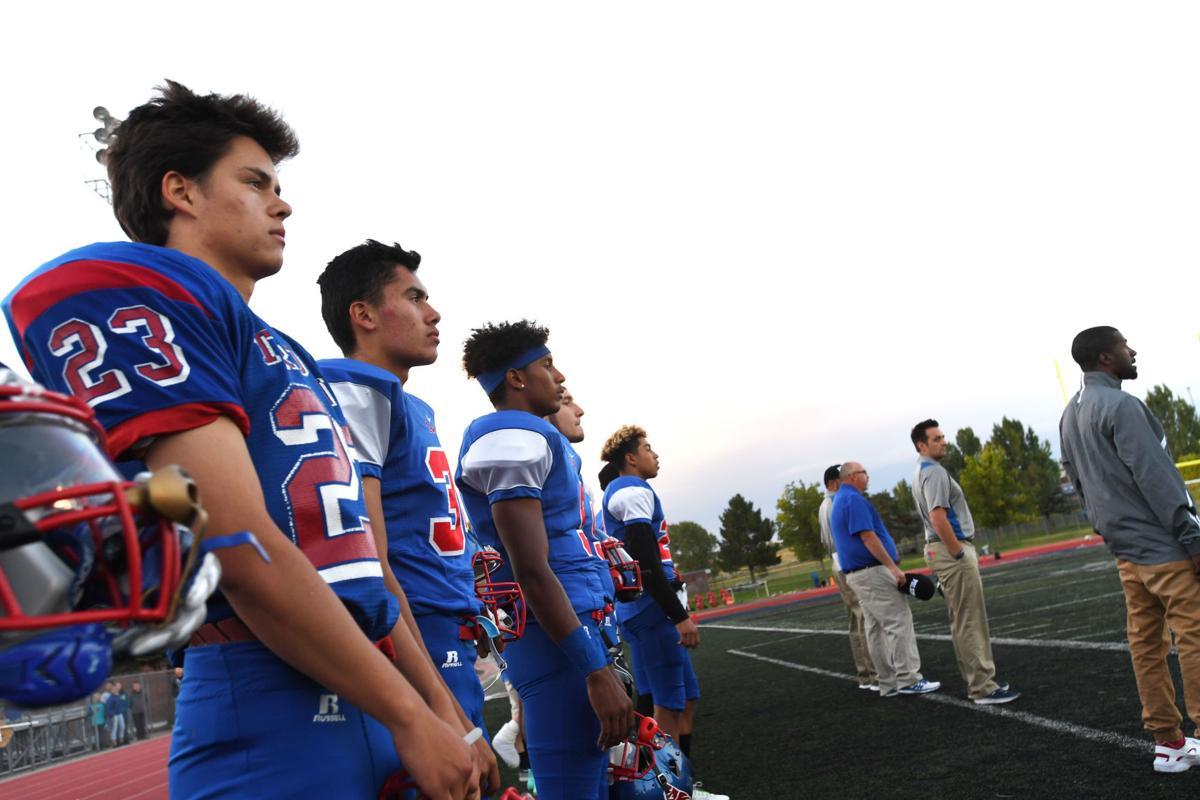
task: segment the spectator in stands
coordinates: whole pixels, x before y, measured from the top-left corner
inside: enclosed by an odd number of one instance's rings
[[[833,578],[837,585],[848,616],[849,639],[856,668],[859,689],[879,690],[874,666],[869,652],[864,630],[864,620],[862,607],[855,592],[848,584],[837,554],[837,550],[829,520],[833,504],[833,499],[840,486],[840,464],[828,467],[823,477],[827,493],[818,510],[818,517],[821,540],[833,562]]]
[[[137,739],[142,740],[146,738],[146,723],[147,699],[140,682],[134,680],[132,684],[129,699],[133,725],[135,729]]]
[[[114,682],[107,693],[108,697],[105,703],[105,715],[108,721],[110,738],[113,747],[126,743],[125,708],[121,693],[121,686],[120,682]]]
[[[97,749],[101,749],[107,746],[108,737],[106,727],[105,708],[106,708],[102,693],[96,692],[91,696],[91,701],[88,705],[90,716],[90,720],[95,729]]]

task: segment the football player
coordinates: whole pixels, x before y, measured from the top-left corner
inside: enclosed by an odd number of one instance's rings
[[[609,537],[596,522],[595,509],[591,492],[582,476],[582,461],[572,445],[583,442],[585,436],[581,420],[586,412],[575,400],[571,392],[564,387],[560,409],[546,418],[566,441],[566,449],[583,489],[584,532],[591,543],[592,552],[598,554],[603,553],[603,541]],[[618,628],[614,617],[615,589],[607,559],[601,558],[592,560],[592,565],[599,575],[601,583],[605,588],[604,618],[601,627],[606,646],[612,647],[619,643]]]
[[[346,357],[318,362],[349,424],[362,474],[367,507],[381,555],[384,579],[398,599],[406,625],[396,627],[393,637],[399,667],[442,718],[465,733],[483,725],[483,690],[475,671],[474,617],[478,611],[472,556],[448,458],[438,438],[432,407],[403,388],[412,368],[434,363],[437,357],[439,312],[430,304],[428,292],[416,272],[421,260],[419,253],[369,239],[332,259],[318,279],[322,296],[322,313],[328,330]],[[494,789],[499,787],[498,765],[486,739],[475,742],[485,781]]]
[[[468,375],[478,381],[497,411],[472,421],[465,431],[456,480],[481,544],[498,549],[504,558],[504,572],[514,574],[534,615],[521,639],[507,646],[508,674],[524,701],[526,740],[541,800],[596,800],[607,796],[607,749],[622,741],[634,725],[632,707],[599,635],[607,588],[593,562],[601,558],[584,532],[584,489],[560,433],[543,418],[560,410],[565,379],[552,361],[546,328],[524,321],[486,325],[473,331],[464,346],[463,365]]]
[[[701,694],[688,650],[699,645],[699,631],[676,592],[680,585],[670,552],[668,527],[659,498],[648,482],[659,473],[659,459],[647,439],[645,429],[626,424],[608,438],[600,455],[606,463],[599,476],[604,491],[603,508],[606,532],[621,541],[630,555],[640,563],[645,593],[635,601],[617,603],[617,620],[631,648],[639,694],[649,694],[655,720],[689,758],[696,702]],[[695,798],[721,797],[696,789]]]
[[[258,317],[247,304],[257,282],[281,270],[289,206],[282,198],[275,165],[299,150],[294,133],[277,114],[248,96],[199,95],[170,80],[157,97],[130,112],[107,153],[115,216],[132,241],[89,245],[52,260],[24,279],[3,303],[11,330],[34,376],[50,388],[74,394],[93,408],[108,433],[109,454],[116,459],[142,458],[151,469],[177,463],[189,472],[210,502],[207,536],[219,538],[250,530],[262,548],[236,547],[220,551],[223,598],[189,645],[168,764],[172,797],[373,797],[402,760],[427,795],[440,798],[476,797],[478,779],[471,749],[460,733],[437,717],[373,642],[388,634],[398,619],[397,602],[385,587],[342,414],[303,347]]]

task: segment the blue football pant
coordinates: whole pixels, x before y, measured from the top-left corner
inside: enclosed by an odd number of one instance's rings
[[[487,734],[487,729],[483,720],[484,693],[475,669],[477,655],[474,642],[462,639],[460,632],[461,619],[458,615],[422,614],[414,617],[433,663],[470,720]]]
[[[338,798],[374,800],[388,777],[402,768],[389,734],[378,722],[284,663],[257,641],[189,647],[186,654],[185,675],[179,695],[169,761],[170,796],[174,800],[229,799]]]
[[[685,710],[686,702],[700,698],[698,681],[687,650],[678,643],[679,637],[677,629],[657,607],[648,607],[640,613],[622,622],[620,626],[631,648],[638,693],[651,694],[655,705],[677,711]]]
[[[600,724],[588,700],[585,676],[575,667],[535,621],[527,622],[523,638],[506,646],[504,655],[508,663],[507,675],[517,689],[524,705],[526,742],[540,800],[608,800],[607,774],[608,752],[597,747]],[[589,615],[580,615],[579,622],[589,627],[593,636],[598,636],[598,623]]]

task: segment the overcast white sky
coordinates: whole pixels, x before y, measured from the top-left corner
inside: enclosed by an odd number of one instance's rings
[[[714,531],[727,498],[739,491],[771,514],[787,480],[816,481],[827,464],[853,458],[870,468],[876,490],[909,476],[914,456],[906,432],[919,419],[935,415],[949,432],[971,424],[984,440],[1001,415],[1017,416],[1054,443],[1062,401],[1053,361],[1060,360],[1069,392],[1079,381],[1068,347],[1074,332],[1095,324],[1117,324],[1139,351],[1139,396],[1156,383],[1200,392],[1196,307],[1200,206],[1200,8],[1193,3],[1023,2],[522,3],[259,5],[243,2],[26,5],[8,24],[0,65],[4,88],[1,295],[35,266],[81,243],[122,238],[108,207],[82,184],[102,172],[78,143],[99,103],[121,117],[167,76],[200,90],[250,93],[279,109],[300,135],[302,154],[280,170],[284,195],[292,204],[285,271],[259,285],[251,305],[320,358],[337,354],[320,320],[315,278],[330,257],[370,236],[422,252],[421,276],[443,316],[441,360],[414,373],[408,387],[435,406],[443,443],[454,454],[465,424],[491,407],[459,368],[461,340],[482,321],[532,317],[551,327],[553,351],[586,415],[585,472],[594,477],[603,438],[625,421],[645,426],[664,464],[657,486],[671,520],[695,519]],[[0,361],[19,361],[3,334]]]

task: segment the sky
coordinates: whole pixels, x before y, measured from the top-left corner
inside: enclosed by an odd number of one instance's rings
[[[6,24],[1,211],[7,255],[0,267],[3,293],[35,267],[77,245],[123,238],[109,208],[83,182],[103,175],[84,143],[97,104],[121,118],[169,77],[200,91],[249,93],[279,110],[298,133],[302,152],[278,171],[291,206],[284,270],[257,287],[250,305],[321,358],[339,355],[321,323],[316,277],[331,257],[371,236],[421,252],[420,276],[443,317],[439,362],[413,371],[407,388],[434,405],[444,446],[456,454],[465,424],[491,407],[460,367],[462,340],[482,322],[530,317],[550,327],[554,357],[585,414],[584,473],[594,481],[602,441],[623,423],[641,424],[663,460],[657,487],[670,521],[695,520],[716,533],[727,499],[739,492],[771,515],[787,481],[817,482],[825,466],[854,458],[871,470],[873,491],[910,477],[915,457],[907,432],[916,421],[934,416],[950,434],[969,424],[984,439],[1002,415],[1022,419],[1058,450],[1057,423],[1064,402],[1054,363],[1072,393],[1080,378],[1068,350],[1075,332],[1097,324],[1116,324],[1138,351],[1139,380],[1125,387],[1141,397],[1154,384],[1200,393],[1200,324],[1195,311],[1200,250],[1200,103],[1195,102],[1200,8],[1190,3],[1035,2],[569,3],[339,4],[309,8],[217,1],[203,9],[153,2],[32,4]],[[19,362],[8,335],[0,335],[0,362]]]

